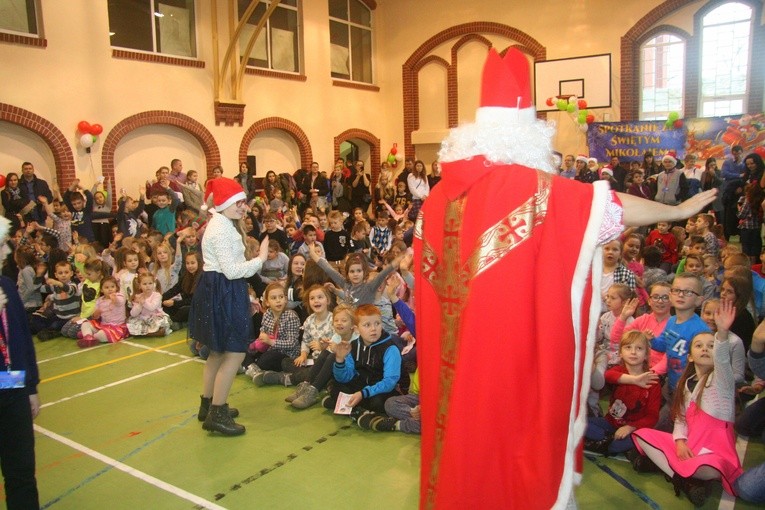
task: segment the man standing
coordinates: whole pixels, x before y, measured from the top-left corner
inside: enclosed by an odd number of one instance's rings
[[[528,59],[518,50],[511,47],[503,58],[492,48],[484,68],[481,99],[475,122],[453,129],[441,147],[442,179],[423,206],[415,228],[416,310],[422,409],[421,508],[565,508],[573,502],[573,486],[581,472],[581,456],[577,453],[586,425],[586,401],[595,334],[600,307],[601,244],[618,237],[625,225],[647,225],[661,219],[677,220],[692,215],[713,199],[715,191],[702,193],[676,208],[609,191],[603,180],[589,185],[558,177],[550,156],[554,127],[537,119],[531,99]],[[492,368],[492,359],[502,360],[502,370]]]
[[[573,179],[576,175],[576,169],[574,165],[575,158],[573,154],[569,154],[564,157],[563,163],[563,167],[561,169],[560,176],[569,179]]]
[[[173,159],[171,162],[171,166],[170,171],[167,177],[171,181],[175,182],[179,184],[184,184],[186,181],[186,174],[182,171],[183,167],[182,161],[178,159]]]
[[[45,180],[38,178],[35,174],[35,170],[33,164],[25,161],[22,165],[22,177],[19,186],[22,190],[23,195],[31,201],[38,205],[29,213],[32,220],[42,224],[47,216],[42,203],[40,202],[39,197],[43,196],[47,199],[49,203],[53,201],[53,197],[48,184]]]

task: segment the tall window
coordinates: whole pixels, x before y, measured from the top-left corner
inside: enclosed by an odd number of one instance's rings
[[[640,95],[640,120],[666,119],[669,113],[675,111],[682,115],[683,105],[685,47],[684,40],[670,34],[660,34],[644,43],[641,47],[641,63],[640,76],[641,80]]]
[[[108,0],[110,38],[111,46],[184,57],[196,57],[195,0]]]
[[[373,84],[372,59],[372,18],[371,11],[361,0],[329,0],[331,58],[331,75],[336,78]]]
[[[248,65],[256,67],[296,73],[300,71],[300,20],[298,0],[281,0],[257,38],[248,60]],[[243,53],[257,24],[267,10],[270,0],[261,0],[241,33],[239,43],[241,52]],[[241,17],[250,3],[250,0],[238,0],[239,17]]]
[[[752,23],[752,10],[748,5],[732,2],[724,4],[705,15],[702,20],[701,87],[699,114],[703,117],[744,114],[748,89],[749,60]]]
[[[40,36],[38,25],[37,12],[37,5],[35,0],[0,0],[0,31],[5,31],[22,34]]]

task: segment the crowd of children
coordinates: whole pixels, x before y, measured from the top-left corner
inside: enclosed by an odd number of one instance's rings
[[[720,480],[726,492],[764,503],[762,479],[753,493],[751,485],[737,483],[745,479],[735,448],[735,430],[750,437],[763,435],[763,407],[755,401],[755,412],[746,405],[764,384],[746,365],[747,350],[753,365],[762,357],[762,343],[765,339],[765,321],[758,330],[755,325],[764,317],[765,280],[738,246],[714,235],[715,215],[702,213],[689,219],[684,227],[660,223],[644,237],[631,229],[624,232],[621,239],[604,245],[602,291],[603,309],[598,329],[592,369],[588,427],[585,436],[585,451],[602,455],[626,455],[637,472],[662,472],[671,480],[676,494],[684,493],[695,506],[702,505],[710,493],[710,480]]]
[[[762,435],[762,406],[755,403],[759,418],[741,404],[765,387],[746,367],[746,356],[760,360],[765,329],[755,331],[757,322],[765,316],[765,274],[736,246],[715,235],[716,220],[713,214],[698,214],[682,226],[660,223],[648,233],[630,230],[603,247],[602,311],[593,361],[585,450],[604,455],[625,454],[639,472],[663,470],[694,504],[704,503],[710,479],[720,478],[726,491],[736,494],[741,470],[733,445],[735,428],[748,435]],[[412,310],[412,213],[428,195],[424,191],[413,205],[405,182],[424,190],[429,182],[419,161],[413,174],[397,181],[384,170],[376,188],[369,189],[377,203],[367,209],[340,210],[331,206],[342,202],[344,197],[331,191],[322,201],[308,194],[298,208],[295,193],[285,196],[275,173],[269,172],[262,194],[253,194],[241,228],[249,258],[258,254],[260,242],[268,236],[268,255],[259,271],[248,280],[255,334],[241,369],[256,385],[294,386],[294,392],[285,399],[296,410],[322,403],[327,409],[350,415],[360,427],[373,430],[420,433],[414,314]],[[158,187],[152,183],[150,202],[141,186],[137,198],[121,192],[115,217],[103,224],[105,204],[111,192],[109,182],[86,191],[75,180],[62,197],[46,204],[47,219],[39,223],[20,218],[20,226],[12,235],[13,261],[2,270],[16,280],[33,333],[43,342],[59,336],[73,338],[84,348],[136,336],[162,336],[184,326],[204,263],[200,246],[208,216],[189,200],[187,190],[174,191],[161,174]],[[206,350],[192,341],[191,352],[206,357]]]

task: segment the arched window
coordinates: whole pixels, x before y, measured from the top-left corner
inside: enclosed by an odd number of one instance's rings
[[[257,39],[248,60],[249,66],[280,71],[299,73],[301,60],[300,7],[297,0],[282,0],[269,18]],[[240,52],[244,51],[257,24],[263,16],[271,2],[270,0],[261,0],[258,4],[240,36]],[[238,0],[239,17],[241,17],[249,5],[251,0]]]
[[[331,77],[371,84],[373,83],[372,62],[372,13],[368,6],[359,0],[328,0],[330,21],[331,65]]]
[[[752,9],[745,4],[733,2],[723,4],[706,14],[702,21],[702,39],[700,61],[700,78],[701,88],[699,100],[699,115],[705,117],[741,114],[746,111],[750,64],[752,23]]]
[[[655,36],[644,43],[640,49],[640,120],[666,119],[669,113],[675,111],[682,115],[684,95],[685,43],[681,38],[671,34],[664,33]]]

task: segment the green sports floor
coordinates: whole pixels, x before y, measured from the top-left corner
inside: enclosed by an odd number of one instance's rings
[[[35,423],[38,484],[42,509],[184,509],[207,508],[246,509],[416,509],[418,500],[419,438],[398,433],[376,433],[361,430],[347,418],[335,416],[318,406],[300,412],[282,401],[292,391],[283,387],[255,387],[245,375],[237,377],[229,401],[242,412],[237,421],[248,427],[245,436],[228,438],[203,432],[196,416],[203,363],[188,354],[184,329],[165,338],[134,339],[80,351],[74,341],[61,338],[36,344],[42,382],[39,387],[43,408]],[[582,509],[692,508],[685,498],[677,498],[663,476],[634,473],[628,463],[614,459],[586,458],[584,480],[576,495]],[[704,508],[748,509],[757,507],[722,495],[719,483]],[[745,468],[765,461],[765,445],[740,442]]]

